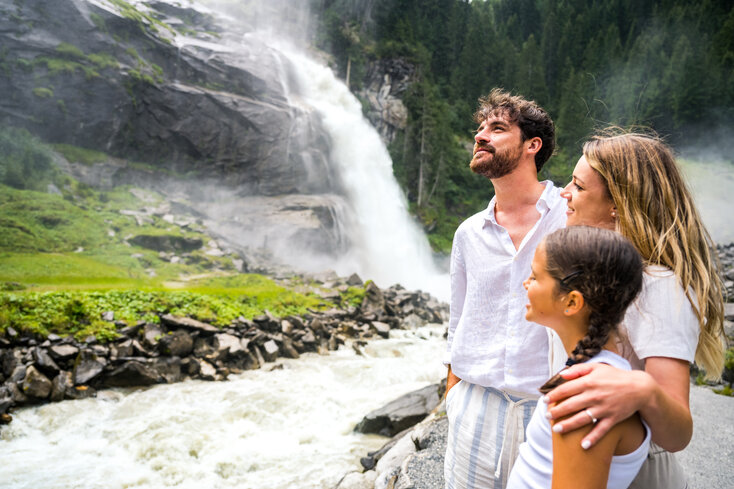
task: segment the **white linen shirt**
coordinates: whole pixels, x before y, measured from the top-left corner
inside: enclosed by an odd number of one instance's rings
[[[551,375],[549,364],[549,330],[539,325],[525,320],[527,297],[523,282],[529,275],[535,249],[545,235],[565,226],[567,205],[558,188],[546,180],[544,191],[535,206],[541,216],[516,249],[506,229],[497,223],[495,216],[495,197],[491,200],[487,209],[469,218],[460,225],[454,236],[451,259],[451,298],[447,348],[443,363],[451,365],[452,372],[461,379],[471,383],[522,394],[539,395],[537,390]]]

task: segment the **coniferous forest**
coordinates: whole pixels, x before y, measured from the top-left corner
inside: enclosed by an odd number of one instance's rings
[[[422,219],[435,248],[447,250],[456,224],[485,205],[491,195],[491,184],[471,174],[467,167],[475,124],[471,119],[479,97],[499,86],[537,101],[549,111],[557,125],[558,151],[540,175],[565,184],[587,136],[595,130],[612,124],[625,127],[640,126],[653,129],[679,151],[697,145],[719,145],[731,136],[734,119],[734,3],[730,0],[602,0],[314,0],[320,23],[318,45],[333,54],[343,78],[350,67],[350,88],[357,90],[369,63],[382,58],[402,58],[416,66],[416,79],[403,99],[410,113],[407,127],[390,146],[395,172],[415,213]]]

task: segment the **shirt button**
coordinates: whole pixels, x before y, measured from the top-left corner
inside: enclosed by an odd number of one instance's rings
[[[508,369],[508,373],[511,374],[513,373],[513,371],[510,367],[510,369]]]

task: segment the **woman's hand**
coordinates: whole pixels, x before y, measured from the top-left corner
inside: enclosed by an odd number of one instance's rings
[[[554,431],[564,433],[572,431],[592,423],[591,415],[598,420],[592,430],[583,438],[582,445],[586,448],[593,446],[615,425],[627,418],[642,408],[654,389],[654,381],[646,372],[621,370],[602,363],[587,363],[573,366],[563,372],[562,376],[569,381],[557,387],[545,397],[549,406],[556,403],[548,412],[552,419],[569,418],[554,424]]]
[[[568,381],[547,394],[547,403],[558,403],[548,411],[552,420],[570,416],[556,425],[561,432],[569,432],[592,422],[591,415],[599,421],[583,440],[584,445],[593,446],[616,424],[638,411],[651,429],[653,441],[670,452],[682,450],[690,441],[692,434],[692,419],[688,402],[690,383],[688,362],[681,360],[663,357],[646,358],[645,371],[624,371],[602,363],[580,364],[568,369],[562,374]]]

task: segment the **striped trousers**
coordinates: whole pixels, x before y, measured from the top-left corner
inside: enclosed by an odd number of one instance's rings
[[[515,395],[499,390],[468,383],[462,380],[449,391],[446,401],[446,406],[449,425],[444,471],[446,489],[503,489],[506,485],[508,476],[518,453],[519,445],[525,440],[525,428],[529,422],[537,402],[537,396],[532,398]]]

